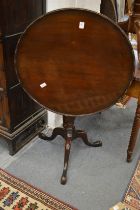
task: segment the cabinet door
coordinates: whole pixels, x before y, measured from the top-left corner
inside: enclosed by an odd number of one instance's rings
[[[1,22],[0,20],[2,27],[1,25],[3,35],[10,35],[21,32],[26,28],[29,23],[30,23],[35,19],[43,14],[45,10],[43,9],[46,8],[45,4],[45,0],[0,0],[0,6]]]
[[[4,126],[5,127],[10,128],[10,118],[9,111],[8,100],[6,92],[6,80],[4,71],[4,67],[3,52],[3,46],[1,40],[0,43],[0,126]]]
[[[0,90],[3,90],[3,52],[2,43],[0,43]],[[3,114],[2,101],[2,91],[0,91],[0,126],[2,123]]]
[[[10,111],[11,127],[12,131],[13,131],[23,124],[25,120],[26,120],[32,116],[35,115],[42,110],[44,109],[40,106],[34,101],[30,98],[22,88],[20,84],[8,90],[9,109]]]
[[[4,68],[6,75],[7,84],[7,88],[11,88],[13,86],[18,84],[19,83],[15,68],[14,59],[14,57],[16,45],[20,37],[20,35],[17,35],[13,36],[6,38],[3,40],[4,56],[4,60],[5,60],[4,64]]]

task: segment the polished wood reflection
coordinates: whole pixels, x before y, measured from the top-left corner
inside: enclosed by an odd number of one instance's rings
[[[23,36],[18,48],[18,52],[16,57],[17,61],[16,63],[18,74],[23,86],[32,97],[49,109],[53,111],[67,115],[80,115],[93,113],[109,107],[115,103],[120,98],[127,88],[132,80],[134,68],[133,51],[126,37],[116,25],[96,13],[84,10],[68,9],[48,13],[47,15],[37,21],[30,27],[26,31]],[[79,24],[84,24],[84,29],[80,28]],[[40,87],[44,84],[43,88]]]

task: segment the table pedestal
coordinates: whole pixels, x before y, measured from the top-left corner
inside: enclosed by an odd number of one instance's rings
[[[67,180],[67,173],[69,158],[71,146],[71,142],[76,138],[81,138],[86,145],[94,147],[98,147],[102,146],[102,142],[101,141],[89,142],[86,132],[85,132],[81,130],[76,130],[74,125],[75,117],[69,116],[63,116],[63,128],[59,127],[55,128],[53,131],[52,135],[49,137],[42,133],[39,134],[39,137],[44,140],[51,141],[58,135],[62,136],[65,140],[65,149],[64,160],[64,164],[63,173],[61,179],[61,184],[66,184]]]

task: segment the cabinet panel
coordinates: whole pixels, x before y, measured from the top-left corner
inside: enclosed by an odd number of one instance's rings
[[[37,133],[41,131],[45,125],[47,121],[47,114],[45,110],[39,105],[30,98],[24,91],[20,85],[15,71],[14,60],[14,56],[17,43],[21,35],[27,26],[29,24],[38,17],[46,12],[46,0],[0,0],[0,135],[4,136],[6,141],[9,146],[9,151],[11,155],[15,154],[16,152],[34,137]]]
[[[14,57],[16,45],[20,37],[20,35],[14,35],[16,36],[12,36],[8,38],[6,38],[3,40],[4,54],[4,68],[6,73],[7,85],[9,87],[11,87],[17,84],[18,83],[18,79],[16,73],[14,63]]]
[[[13,88],[11,88],[8,92],[8,98],[10,102],[9,105],[10,113],[11,123],[12,129],[13,129],[20,124],[26,119],[32,115],[33,114],[44,108],[42,108],[29,97],[19,84]]]
[[[3,48],[1,40],[0,41],[0,71],[4,70],[3,69]]]
[[[1,87],[2,83],[1,85],[2,81],[2,74],[1,73],[3,69],[3,50],[1,42],[0,45],[0,89]],[[0,94],[0,126],[2,123],[2,115],[3,113],[1,99],[1,91]]]
[[[1,114],[1,123],[0,123],[2,126],[8,128],[6,129],[10,129],[11,121],[10,122],[9,108],[8,99],[7,95],[3,92],[0,96],[0,106],[1,112],[0,110]]]
[[[1,41],[0,43],[0,90],[2,88],[3,80],[3,49]],[[2,96],[1,91],[0,93],[0,126],[2,124],[3,118],[2,120],[3,116],[3,110],[1,98]]]
[[[0,11],[1,17],[3,21],[1,21],[2,27],[1,25],[2,31],[2,33],[5,35],[9,35],[21,32],[26,28],[29,23],[33,21],[36,17],[38,17],[43,14],[44,10],[44,6],[45,2],[44,0],[8,0],[0,0]],[[20,16],[19,14],[20,12]]]
[[[9,115],[8,100],[6,96],[6,82],[4,68],[3,52],[3,46],[1,41],[0,43],[0,125],[2,125],[8,128],[10,127],[10,119]]]

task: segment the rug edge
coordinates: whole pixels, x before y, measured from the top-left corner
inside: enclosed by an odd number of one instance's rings
[[[70,210],[80,210],[74,207],[68,203],[59,199],[52,195],[44,191],[37,187],[32,185],[33,184],[30,184],[22,179],[22,178],[17,177],[14,175],[8,172],[7,170],[0,168],[0,173],[1,171],[5,173],[9,176],[14,177],[12,178],[16,179],[21,182],[36,190],[41,193],[42,193],[47,196],[51,197],[56,200],[70,208],[72,209]]]

